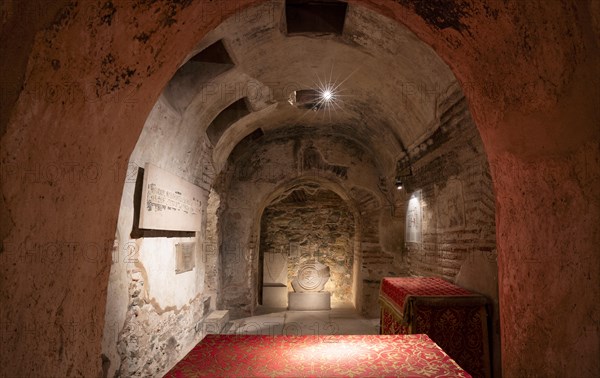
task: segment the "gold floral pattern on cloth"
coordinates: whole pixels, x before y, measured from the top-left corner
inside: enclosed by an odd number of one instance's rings
[[[208,335],[181,361],[164,377],[172,378],[207,377],[365,377],[399,376],[410,377],[471,377],[425,334],[416,334],[414,335],[345,335],[323,336],[312,335],[302,336],[230,335]]]
[[[393,302],[402,308],[407,296],[450,296],[473,295],[473,293],[465,289],[450,283],[438,277],[387,277],[382,279],[381,288],[381,293],[387,296]]]
[[[482,377],[486,378],[490,376],[489,346],[487,323],[486,298],[436,277],[403,277],[401,278],[386,278],[382,280],[380,292],[381,316],[381,334],[392,335],[425,333],[464,369],[474,377]]]

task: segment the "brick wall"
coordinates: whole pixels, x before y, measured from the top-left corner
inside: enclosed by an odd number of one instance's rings
[[[462,264],[472,253],[481,252],[488,253],[491,259],[495,259],[496,253],[495,222],[495,207],[492,183],[481,140],[468,112],[466,101],[462,96],[450,97],[446,103],[441,105],[441,127],[429,140],[419,146],[418,158],[412,163],[412,174],[407,181],[407,190],[409,194],[421,190],[422,228],[422,241],[418,243],[406,243],[409,268],[412,275],[433,276],[440,276],[453,281],[460,269]]]

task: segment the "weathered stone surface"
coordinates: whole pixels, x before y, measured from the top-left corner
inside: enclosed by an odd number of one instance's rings
[[[125,326],[119,330],[118,326],[108,328],[113,332],[118,332],[118,340],[117,349],[120,356],[120,361],[111,361],[111,365],[118,367],[118,375],[125,376],[159,376],[164,374],[205,335],[206,328],[202,323],[207,315],[204,304],[204,298],[198,297],[193,300],[187,305],[177,310],[164,310],[158,307],[155,301],[148,298],[146,286],[143,280],[133,281],[130,285],[131,299],[125,319]]]
[[[352,213],[342,199],[333,193],[320,191],[313,195],[307,194],[303,192],[300,202],[295,202],[295,197],[291,196],[266,208],[261,219],[261,238],[260,247],[265,253],[265,258],[270,251],[283,251],[288,260],[285,285],[292,291],[292,281],[297,278],[300,269],[316,260],[322,265],[329,267],[330,271],[330,282],[325,282],[324,289],[331,291],[334,302],[352,302],[352,270],[354,258],[353,240],[355,235],[355,221]]]
[[[469,258],[470,254],[487,253],[492,261],[496,259],[495,212],[492,183],[487,162],[483,153],[483,145],[471,121],[463,99],[458,97],[458,105],[448,104],[449,108],[453,109],[455,122],[442,124],[446,129],[447,136],[438,142],[427,146],[425,155],[420,155],[413,164],[413,174],[405,180],[408,193],[418,189],[420,193],[419,202],[422,220],[421,242],[407,244],[407,257],[412,275],[434,275],[441,276],[453,281],[461,266],[461,262]]]
[[[119,374],[129,376],[157,375],[166,371],[203,336],[201,322],[210,309],[211,291],[204,291],[206,263],[216,263],[210,253],[216,215],[213,209],[217,201],[214,195],[209,202],[208,188],[212,179],[210,153],[205,137],[200,131],[188,129],[179,116],[161,99],[156,105],[146,121],[146,125],[129,160],[129,172],[123,190],[120,211],[117,224],[118,248],[113,254],[113,263],[108,284],[105,329],[110,329],[103,337],[103,353],[108,364],[107,375]],[[197,232],[182,234],[176,231],[139,229],[137,223],[141,201],[142,168],[148,163],[164,167],[189,183],[194,183],[197,199],[201,205]],[[177,271],[177,245],[182,243],[194,243],[195,247],[189,257],[194,269],[184,272]],[[149,339],[142,332],[161,334],[160,339],[152,344],[156,348],[147,348]],[[177,132],[194,133],[199,138],[195,141],[177,137]],[[194,159],[186,152],[194,148]],[[208,202],[212,205],[209,217]],[[160,148],[158,141],[162,140],[164,144]],[[211,229],[207,230],[207,223],[211,223]],[[208,265],[212,272],[214,265]]]
[[[226,310],[221,310],[217,311],[212,311],[206,318],[204,322],[204,329],[206,334],[219,334],[223,330],[225,326],[229,321],[229,312]]]
[[[330,278],[330,267],[325,265],[313,260],[313,261],[304,262],[299,267],[296,276],[292,279],[291,285],[295,292],[320,292],[324,290],[325,285]]]
[[[324,130],[305,130],[294,126],[284,131],[270,132],[259,139],[246,141],[234,150],[227,169],[223,173],[218,188],[225,193],[224,210],[220,219],[227,237],[222,248],[223,264],[223,281],[227,288],[220,297],[220,305],[232,310],[232,317],[247,315],[258,302],[256,290],[260,279],[257,239],[262,244],[265,239],[259,233],[263,228],[257,215],[270,212],[267,207],[272,201],[290,209],[272,215],[281,216],[287,213],[291,218],[283,219],[283,224],[273,224],[278,229],[265,234],[277,244],[275,251],[288,254],[288,271],[291,265],[290,259],[306,259],[318,251],[321,244],[333,246],[336,242],[335,232],[337,222],[345,222],[342,215],[351,211],[355,228],[359,224],[374,228],[373,232],[359,233],[379,251],[378,232],[379,217],[388,210],[379,205],[384,201],[377,196],[379,177],[376,164],[355,140],[339,136],[333,140]],[[352,254],[348,261],[352,267],[350,275],[341,268],[347,263],[342,259],[333,259],[331,254],[317,257],[332,259],[327,263],[332,269],[332,279],[328,284],[333,286],[333,280],[348,280],[349,284],[343,290],[351,295],[346,300],[356,301],[357,306],[362,306],[359,291],[360,260],[359,245],[353,236],[339,238],[338,242],[351,246]],[[316,190],[335,192],[337,196],[336,205],[345,204],[341,213],[325,200],[322,210],[304,214],[293,215],[293,208],[302,207],[284,198],[301,199],[305,196],[301,190],[292,195],[298,188],[314,194]],[[339,176],[322,165],[306,167],[302,164],[303,156],[302,152],[305,146],[313,146],[330,165],[340,165],[341,160],[349,162],[346,178]],[[284,225],[298,229],[291,240],[281,232],[277,232]],[[388,251],[385,271],[390,273],[389,261],[394,259]],[[371,211],[362,215],[363,222],[357,222],[362,207]],[[335,295],[336,290],[325,287],[334,293],[334,304],[337,299]],[[291,271],[287,277],[292,277],[297,272]],[[389,233],[397,232],[390,228]],[[303,236],[299,231],[306,232]]]
[[[331,293],[327,291],[321,291],[319,292],[289,292],[289,304],[288,309],[291,311],[322,311],[331,309]]]
[[[287,248],[281,251],[281,249],[275,248],[275,252],[263,252],[263,284],[281,284],[287,287],[288,279],[288,259]]]
[[[283,284],[263,284],[262,289],[262,305],[267,308],[271,308],[284,309],[288,307],[288,293],[289,293],[287,285]]]

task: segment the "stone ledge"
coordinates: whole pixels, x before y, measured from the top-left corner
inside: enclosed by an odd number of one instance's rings
[[[288,289],[287,285],[283,284],[263,284],[263,300],[262,302],[263,306],[274,308],[284,308],[288,306]]]
[[[289,305],[288,310],[304,311],[331,310],[331,293],[326,291],[322,292],[303,292],[299,293],[293,292],[289,292],[288,297],[288,301]]]
[[[206,318],[204,322],[204,326],[205,334],[218,334],[222,331],[225,326],[229,321],[229,310],[217,310],[219,311],[214,311],[209,314]]]

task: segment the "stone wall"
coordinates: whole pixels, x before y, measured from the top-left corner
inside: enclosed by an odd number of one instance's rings
[[[210,296],[211,300],[211,308],[216,308],[216,303],[217,297],[221,289],[220,285],[221,281],[221,260],[219,252],[219,242],[218,219],[218,215],[220,203],[220,195],[212,189],[209,194],[206,215],[206,230],[203,245],[203,252],[202,259],[205,269],[205,282],[204,287],[206,296]]]
[[[268,252],[278,252],[288,254],[288,290],[292,291],[291,281],[297,276],[298,269],[303,263],[316,260],[330,268],[330,278],[324,289],[332,293],[332,304],[341,303],[352,303],[354,299],[352,290],[353,280],[355,221],[351,210],[338,195],[332,192],[319,191],[312,195],[308,194],[299,199],[287,198],[266,208],[261,219],[260,248],[261,253]]]
[[[416,191],[420,191],[422,215],[422,234],[420,243],[406,243],[410,274],[428,276],[435,275],[454,281],[465,259],[474,253],[484,252],[492,262],[496,262],[495,215],[494,195],[490,173],[480,137],[471,120],[464,97],[449,98],[446,108],[442,110],[440,131],[421,147],[420,156],[412,165],[412,175],[407,178],[407,189],[409,195]]]
[[[108,376],[158,376],[163,374],[189,351],[204,335],[204,321],[209,312],[215,308],[218,278],[213,275],[218,259],[214,252],[217,244],[215,225],[216,209],[219,203],[217,194],[213,194],[209,202],[210,187],[213,179],[211,149],[201,130],[190,130],[179,114],[161,97],[147,119],[145,127],[129,160],[117,223],[115,244],[107,292],[107,302],[103,338],[103,371]],[[140,229],[138,224],[145,163],[150,163],[201,188],[201,226],[193,232],[150,230]],[[178,243],[195,243],[193,255],[194,269],[177,274],[175,248]],[[195,134],[197,138],[178,138],[178,132]],[[213,278],[207,278],[205,273],[208,268]],[[192,150],[193,154],[185,153]]]
[[[500,330],[498,288],[498,269],[496,244],[495,205],[492,181],[480,136],[472,123],[465,99],[458,93],[440,104],[441,127],[433,137],[418,147],[419,151],[412,151],[418,157],[412,165],[412,175],[406,178],[408,200],[418,201],[421,210],[422,228],[419,242],[406,242],[406,260],[410,275],[421,276],[438,276],[486,296],[492,309],[489,322],[492,341],[492,361],[495,374],[500,373]]]
[[[219,307],[230,309],[233,318],[251,314],[258,303],[258,294],[260,290],[258,245],[261,231],[260,214],[274,201],[280,200],[296,188],[306,186],[332,191],[342,198],[355,215],[357,239],[351,241],[355,270],[351,273],[352,292],[356,294],[355,303],[359,310],[377,316],[377,288],[367,287],[367,292],[362,292],[366,280],[379,280],[384,275],[396,275],[400,274],[401,254],[396,251],[400,225],[381,228],[380,224],[388,220],[390,208],[384,204],[395,201],[396,192],[392,186],[382,188],[380,177],[385,177],[386,173],[359,144],[349,138],[340,137],[332,138],[320,130],[298,133],[297,129],[290,127],[283,133],[268,134],[256,140],[243,142],[234,150],[217,188],[222,194],[221,203],[223,210],[219,220],[223,243],[221,247],[222,269],[222,292]]]
[[[204,337],[206,329],[203,322],[210,311],[210,299],[197,296],[190,300],[188,304],[176,309],[164,309],[149,295],[142,271],[134,268],[131,272],[131,282],[128,289],[132,297],[127,309],[125,325],[118,334],[118,351],[121,358],[119,372],[120,376],[136,377],[160,376],[177,363],[189,350],[193,346]],[[104,331],[113,332],[118,330],[111,328]]]

